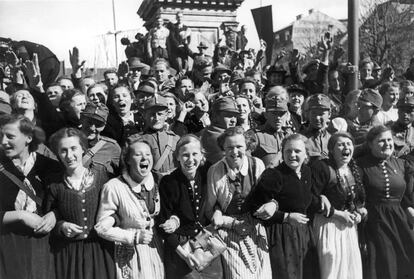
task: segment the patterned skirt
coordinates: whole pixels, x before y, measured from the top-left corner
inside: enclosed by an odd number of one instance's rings
[[[245,225],[243,231],[238,231],[231,229],[220,229],[219,234],[226,244],[228,248],[222,255],[224,278],[231,279],[261,279],[272,278],[271,268],[266,233],[265,227],[256,219],[247,214],[240,216],[232,216],[232,217],[245,221]]]

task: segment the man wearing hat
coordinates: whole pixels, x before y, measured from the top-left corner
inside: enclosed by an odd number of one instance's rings
[[[211,76],[212,80],[212,85],[214,92],[214,94],[209,96],[213,99],[217,98],[221,96],[232,96],[234,95],[232,91],[230,89],[230,80],[232,73],[230,69],[225,66],[220,64],[214,68],[214,70]]]
[[[308,100],[306,106],[306,111],[308,122],[308,127],[304,130],[302,134],[308,138],[306,145],[311,160],[326,158],[328,155],[328,149],[327,147],[328,141],[331,135],[327,130],[328,125],[331,114],[331,102],[328,96],[321,94],[317,94],[311,96]]]
[[[85,167],[96,167],[100,165],[105,168],[109,178],[113,178],[119,174],[119,165],[121,149],[115,140],[101,135],[101,133],[104,129],[106,124],[109,112],[108,108],[104,104],[96,105],[92,103],[88,103],[82,113],[80,119],[82,126],[81,130],[86,136],[88,140],[88,149],[83,158],[83,163]]]
[[[414,97],[410,96],[400,100],[397,105],[398,109],[398,119],[391,127],[394,137],[395,153],[397,157],[405,155],[414,150],[414,129],[413,125],[414,119]]]
[[[278,66],[274,65],[273,65],[266,71],[266,75],[267,79],[266,84],[263,90],[265,92],[266,92],[271,88],[274,86],[280,86],[284,85],[287,71],[283,68],[282,64]]]
[[[237,122],[237,117],[239,114],[239,110],[235,101],[232,97],[227,96],[225,97],[221,97],[215,100],[212,105],[211,116],[211,125],[204,129],[201,133],[201,142],[206,152],[206,159],[209,164],[213,164],[219,161],[223,157],[223,153],[217,143],[218,136],[222,134],[227,128],[236,126]]]
[[[133,91],[137,90],[142,79],[142,73],[143,69],[149,70],[150,66],[141,62],[139,58],[135,57],[131,57],[128,61],[128,76],[127,74],[128,80],[128,84]]]
[[[211,56],[206,54],[208,47],[204,41],[201,41],[197,47],[199,52],[197,53],[193,53],[188,47],[188,52],[190,57],[194,60],[194,64],[195,66],[200,64],[202,62],[200,61],[206,60],[210,63],[212,63],[212,58]]]
[[[145,102],[152,97],[157,93],[157,85],[156,81],[152,79],[147,79],[149,80],[144,81],[139,85],[138,89],[134,91],[135,99],[135,104],[137,110],[138,108],[138,111],[143,111]]]
[[[288,103],[289,112],[299,125],[298,130],[301,130],[302,126],[305,122],[303,112],[303,108],[304,102],[307,97],[310,93],[300,84],[293,84],[287,88],[287,90],[289,94],[289,105]]]
[[[373,126],[381,124],[377,116],[381,108],[383,101],[382,97],[377,90],[366,88],[362,92],[358,99],[358,117],[353,121],[348,120],[348,129],[351,134],[355,140],[356,146],[365,142],[365,137],[368,132]]]
[[[288,104],[286,99],[279,96],[273,96],[265,99],[265,105],[266,111],[263,113],[266,120],[265,124],[259,127],[255,131],[255,135],[257,146],[252,153],[252,155],[261,159],[264,163],[266,167],[279,165],[282,160],[281,144],[283,139],[287,136],[293,133],[292,128],[283,126],[285,117],[288,113]]]
[[[145,127],[142,135],[143,139],[147,141],[151,148],[154,161],[153,170],[162,174],[167,174],[174,170],[176,166],[173,155],[177,143],[180,138],[175,133],[167,129],[166,121],[167,117],[167,101],[162,95],[155,94],[144,103],[144,117]]]

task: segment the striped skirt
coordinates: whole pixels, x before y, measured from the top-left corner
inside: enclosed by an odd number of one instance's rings
[[[234,217],[240,220],[246,221],[245,232],[237,232],[236,230],[228,229],[220,229],[219,234],[226,244],[228,248],[222,255],[224,278],[231,279],[261,279],[272,278],[271,268],[267,240],[265,227],[249,215]]]

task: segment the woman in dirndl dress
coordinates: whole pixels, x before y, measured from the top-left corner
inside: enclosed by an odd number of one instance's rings
[[[211,218],[213,225],[219,229],[219,234],[227,245],[227,249],[222,255],[224,277],[230,279],[245,278],[272,278],[265,227],[246,210],[244,202],[246,198],[254,187],[257,179],[264,170],[264,163],[258,158],[247,156],[246,151],[246,140],[243,127],[237,126],[227,129],[218,139],[218,144],[225,153],[225,157],[209,168],[207,179],[208,188],[207,195],[207,211]]]
[[[362,170],[362,179],[366,193],[366,207],[368,211],[368,218],[365,227],[365,235],[368,252],[368,259],[366,268],[367,274],[364,274],[364,278],[376,279],[381,278],[391,279],[414,278],[414,234],[408,221],[414,221],[413,187],[412,183],[413,175],[413,168],[404,160],[393,156],[394,148],[393,136],[389,127],[379,125],[372,128],[367,135],[367,142],[369,154],[359,159],[358,163]]]
[[[312,173],[314,181],[313,185],[317,195],[324,195],[329,201],[331,205],[329,212],[325,214],[316,214],[313,221],[313,226],[316,240],[322,279],[352,278],[357,279],[362,279],[362,264],[358,238],[357,226],[361,219],[366,216],[366,209],[364,208],[365,194],[361,179],[360,170],[352,159],[354,148],[353,139],[351,135],[347,133],[336,133],[328,140],[329,159],[317,161],[312,165]]]
[[[319,278],[319,265],[313,233],[310,221],[310,217],[317,207],[316,197],[312,192],[312,178],[310,168],[304,164],[306,158],[305,137],[299,134],[293,134],[282,140],[283,163],[275,167],[266,169],[259,180],[248,201],[254,216],[263,220],[267,227],[269,250],[272,267],[272,279],[302,279],[307,278],[312,279]]]
[[[164,279],[164,269],[161,239],[156,232],[154,225],[154,219],[160,212],[160,197],[158,187],[158,178],[152,171],[153,161],[150,145],[138,136],[131,136],[128,140],[127,145],[124,149],[122,155],[123,170],[122,175],[110,180],[104,185],[101,196],[101,202],[97,217],[98,223],[95,227],[100,236],[115,243],[115,259],[117,279],[136,279],[141,278]]]

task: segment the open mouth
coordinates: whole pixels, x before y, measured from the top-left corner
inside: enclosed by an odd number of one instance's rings
[[[149,169],[149,162],[141,162],[139,165],[140,169],[146,171]]]
[[[341,154],[343,158],[347,158],[345,159],[351,158],[352,155],[350,150],[343,150]]]

